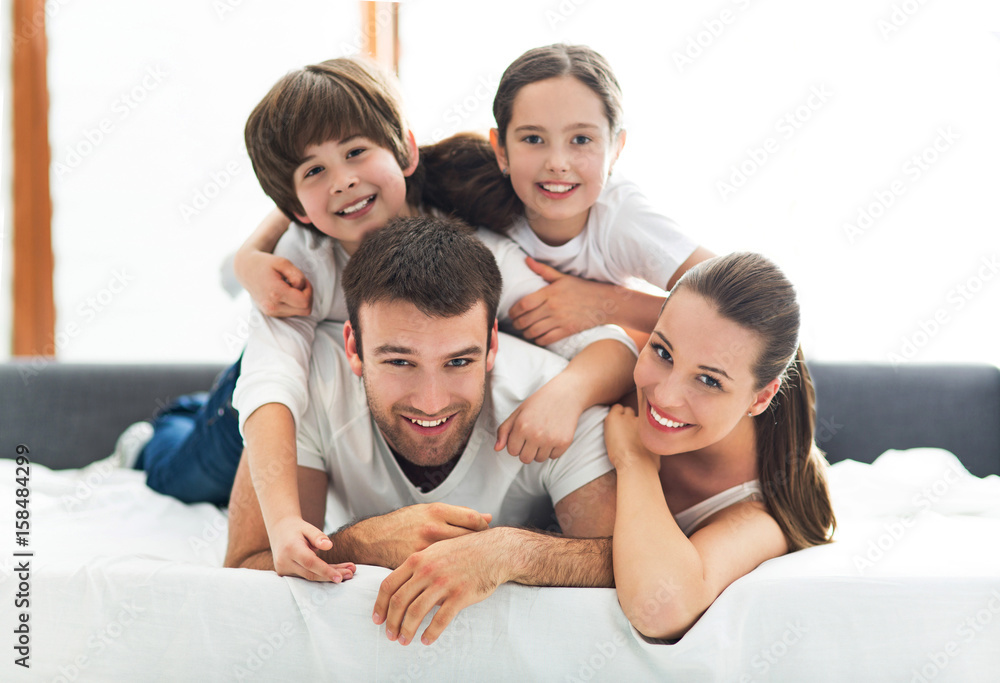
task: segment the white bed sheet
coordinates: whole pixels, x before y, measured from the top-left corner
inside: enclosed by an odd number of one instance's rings
[[[31,465],[31,534],[28,548],[14,546],[15,462],[0,459],[0,627],[1,681],[279,681],[304,679],[369,681],[513,680],[528,681],[649,680],[710,681],[1000,681],[1000,477],[972,478],[951,454],[933,449],[886,453],[873,465],[845,462],[832,466],[830,476],[839,526],[836,543],[771,560],[729,587],[684,638],[673,644],[648,642],[629,626],[611,589],[535,588],[506,584],[487,600],[463,611],[434,647],[390,643],[370,618],[379,583],[388,570],[361,565],[355,578],[341,585],[317,584],[258,571],[222,569],[226,515],[210,505],[187,506],[146,489],[141,473],[113,469],[101,462],[81,470],[57,471]],[[30,613],[30,670],[14,665],[19,612]],[[14,608],[21,582],[15,569],[20,551],[30,551],[30,608]]]

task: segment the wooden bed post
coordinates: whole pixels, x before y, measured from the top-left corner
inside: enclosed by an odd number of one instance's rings
[[[12,272],[13,290],[12,351],[15,356],[54,355],[55,313],[53,290],[53,257],[51,239],[51,222],[52,210],[49,181],[48,101],[46,63],[45,0],[13,0],[12,53],[13,201]]]

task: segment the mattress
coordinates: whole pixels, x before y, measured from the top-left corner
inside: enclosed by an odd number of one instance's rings
[[[540,588],[509,584],[460,613],[434,646],[395,644],[370,620],[376,594],[387,569],[361,564],[354,579],[338,585],[314,583],[260,571],[222,568],[227,529],[226,512],[206,504],[186,505],[147,489],[141,472],[119,470],[102,460],[83,469],[54,471],[32,463],[26,472],[12,460],[0,460],[0,584],[1,680],[76,681],[277,681],[306,679],[370,681],[584,681],[603,680],[756,681],[995,681],[1000,679],[1000,477],[975,478],[948,452],[934,449],[887,452],[870,465],[845,460],[829,471],[838,527],[834,543],[770,560],[730,586],[681,640],[669,643],[645,639],[627,623],[612,589]]]

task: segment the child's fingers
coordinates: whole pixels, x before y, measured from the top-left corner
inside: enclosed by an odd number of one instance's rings
[[[525,314],[530,312],[542,305],[546,300],[546,295],[542,294],[544,288],[523,297],[511,307],[508,313],[509,317],[516,323],[517,319]]]
[[[527,257],[525,261],[529,268],[534,272],[550,283],[565,276],[563,273],[548,265],[537,261],[531,257]]]

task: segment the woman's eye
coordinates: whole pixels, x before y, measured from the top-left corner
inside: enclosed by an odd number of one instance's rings
[[[700,375],[699,380],[709,387],[717,389],[721,389],[722,387],[721,383],[713,377],[708,375]]]
[[[666,361],[672,361],[672,358],[670,354],[664,346],[657,344],[651,344],[654,351],[660,358]]]
[[[577,135],[573,137],[572,142],[574,144],[586,144],[592,141],[592,139],[585,135]]]

